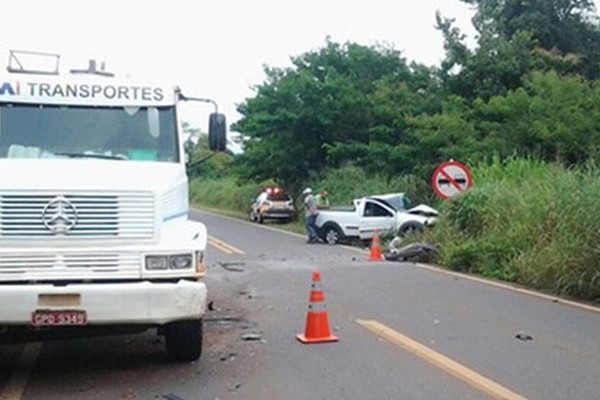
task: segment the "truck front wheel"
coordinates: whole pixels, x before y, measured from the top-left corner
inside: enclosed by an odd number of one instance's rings
[[[325,242],[332,245],[335,244],[339,243],[339,241],[343,238],[343,234],[340,229],[336,226],[330,225],[332,226],[328,226],[323,229],[323,234]]]
[[[175,361],[194,361],[201,357],[203,336],[203,329],[202,320],[196,320],[194,321],[184,321],[174,322],[167,325],[164,330],[166,351],[169,358]]]

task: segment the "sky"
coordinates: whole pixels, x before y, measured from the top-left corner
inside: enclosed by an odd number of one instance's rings
[[[431,66],[438,65],[444,56],[442,34],[435,29],[435,12],[440,11],[443,16],[456,19],[456,24],[474,44],[475,32],[470,21],[474,11],[460,0],[305,0],[301,1],[277,0],[214,0],[209,2],[194,0],[97,0],[19,0],[3,4],[0,28],[0,71],[5,71],[10,49],[56,53],[61,56],[61,71],[86,68],[89,58],[106,63],[106,69],[120,76],[163,81],[181,87],[185,95],[212,99],[218,104],[219,112],[225,113],[229,124],[241,118],[236,109],[237,105],[255,96],[254,87],[264,82],[264,66],[285,68],[291,66],[290,58],[324,47],[327,37],[338,43],[351,42],[369,46],[380,43],[393,46],[407,59]],[[196,122],[205,131],[211,107],[207,104],[206,116]]]

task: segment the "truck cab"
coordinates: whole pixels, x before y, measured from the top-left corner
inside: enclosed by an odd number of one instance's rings
[[[164,336],[167,353],[174,360],[185,361],[200,358],[202,346],[202,322],[206,309],[208,291],[204,282],[207,230],[203,224],[188,219],[188,185],[178,105],[184,97],[178,87],[116,79],[110,74],[99,74],[93,69],[64,76],[58,73],[28,73],[9,68],[9,74],[0,75],[0,343],[70,337],[84,334],[133,332],[155,329]],[[225,139],[224,116],[211,114],[211,143],[214,150],[222,149]]]

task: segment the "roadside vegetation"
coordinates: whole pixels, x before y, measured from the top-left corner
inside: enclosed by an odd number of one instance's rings
[[[407,61],[395,48],[326,41],[324,46],[293,58],[290,68],[265,67],[265,81],[256,87],[256,95],[237,106],[242,117],[231,127],[244,137],[245,154],[234,157],[226,154],[210,155],[204,138],[189,152],[192,161],[190,195],[192,204],[220,210],[245,219],[250,204],[262,187],[271,184],[283,185],[297,201],[304,186],[328,190],[332,204],[349,204],[353,198],[375,193],[406,192],[414,204],[425,203],[443,212],[438,226],[410,239],[427,241],[438,247],[436,262],[442,267],[506,281],[558,295],[596,302],[600,301],[600,212],[596,206],[600,193],[600,23],[592,0],[487,1],[463,0],[477,9],[473,24],[480,34],[475,50],[468,47],[453,21],[437,14],[437,27],[445,39],[446,57],[438,68]],[[472,170],[474,188],[445,202],[433,196],[430,181],[435,166],[450,159],[460,160]],[[301,218],[289,227],[299,232],[303,231]]]
[[[436,262],[453,270],[478,274],[491,278],[508,281],[558,295],[596,301],[600,296],[600,214],[597,203],[600,193],[600,171],[592,166],[569,170],[556,165],[533,160],[512,159],[505,161],[496,160],[490,164],[480,164],[474,167],[476,182],[474,188],[464,194],[444,203],[441,209],[443,216],[436,227],[426,232],[424,240],[435,243],[438,249]]]

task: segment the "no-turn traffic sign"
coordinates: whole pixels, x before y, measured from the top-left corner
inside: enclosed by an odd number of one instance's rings
[[[456,161],[449,161],[439,165],[434,172],[432,178],[432,186],[435,193],[443,200],[461,193],[472,186],[472,179],[469,169],[463,164]]]

